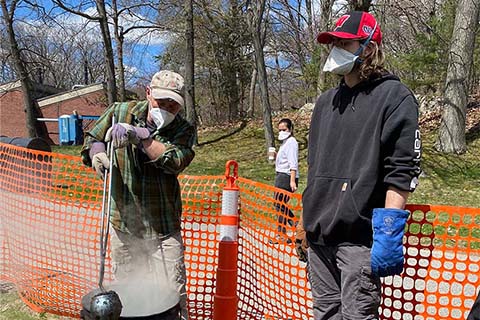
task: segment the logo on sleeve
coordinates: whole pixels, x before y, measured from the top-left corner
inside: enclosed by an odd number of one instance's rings
[[[419,161],[420,161],[421,155],[421,142],[420,131],[418,128],[415,132],[414,149],[415,156],[414,160]]]

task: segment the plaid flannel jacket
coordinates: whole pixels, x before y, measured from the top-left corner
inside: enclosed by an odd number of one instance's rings
[[[154,130],[150,136],[166,146],[166,151],[156,159],[152,160],[134,144],[114,151],[111,192],[112,196],[112,202],[111,223],[115,229],[135,235],[142,238],[165,236],[180,230],[182,207],[180,186],[177,178],[178,174],[186,168],[194,158],[194,152],[192,148],[194,140],[194,127],[178,114],[172,123],[163,128]],[[91,167],[91,160],[89,156],[89,149],[94,142],[103,141],[107,131],[111,126],[113,113],[117,122],[128,123],[135,126],[146,127],[146,119],[148,111],[148,101],[114,103],[96,122],[93,128],[85,133],[85,140],[81,153],[83,163]]]

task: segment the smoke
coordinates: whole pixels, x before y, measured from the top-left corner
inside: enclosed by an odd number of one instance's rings
[[[164,256],[160,259],[156,259],[149,255],[148,261],[138,262],[134,263],[128,267],[128,274],[121,279],[108,286],[108,290],[114,290],[119,296],[122,303],[122,317],[132,317],[147,316],[161,313],[168,310],[178,304],[179,300],[179,294],[172,284],[173,270],[169,270],[168,265]]]
[[[127,281],[123,281],[116,283],[108,288],[115,291],[119,296],[122,303],[122,317],[132,317],[147,316],[161,313],[171,308],[177,304],[179,300],[179,296],[176,290],[172,288],[167,280],[151,279],[152,277],[137,275]]]

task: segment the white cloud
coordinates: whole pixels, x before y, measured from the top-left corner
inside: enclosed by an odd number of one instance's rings
[[[175,34],[154,28],[140,28],[131,30],[124,36],[124,65],[127,81],[131,83],[142,77],[149,76],[158,70],[159,66],[154,60],[154,56],[161,54],[165,46],[172,40]],[[51,42],[63,43],[67,41],[78,44],[82,47],[88,47],[94,45],[101,45],[102,39],[98,22],[92,21],[84,17],[66,12],[63,12],[55,18],[56,23],[46,26],[45,23],[39,20],[32,20],[21,23],[21,27],[26,30],[32,36],[40,34]],[[152,25],[144,16],[123,14],[118,21],[125,31],[132,27]],[[82,12],[91,16],[97,16],[97,11],[95,7],[89,7]],[[115,47],[113,27],[113,24],[110,24],[110,33]]]
[[[102,42],[100,34],[99,26],[96,21],[92,21],[82,16],[66,12],[56,17],[56,23],[45,31],[53,35],[66,34],[65,30],[71,30],[77,36],[81,38],[88,38],[94,41]],[[126,43],[134,43],[144,45],[150,45],[155,46],[168,44],[171,40],[174,34],[153,27],[151,28],[143,28],[130,30],[124,37]],[[132,27],[147,26],[151,25],[144,16],[127,14],[123,13],[120,17],[119,22],[124,31]],[[82,12],[93,17],[98,16],[97,11],[95,7],[89,7]],[[29,25],[40,26],[44,23],[38,20],[31,20],[24,24],[25,26]],[[113,24],[110,20],[110,33],[113,40]]]

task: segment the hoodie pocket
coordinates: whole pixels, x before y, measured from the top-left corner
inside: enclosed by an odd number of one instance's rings
[[[313,182],[309,184],[303,195],[303,201],[304,217],[308,218],[309,222],[313,222],[310,226],[310,232],[320,232],[324,237],[335,234],[335,237],[350,238],[349,233],[357,229],[359,220],[364,223],[365,218],[361,217],[353,196],[351,179],[321,176],[316,176]],[[309,224],[305,223],[306,227]]]

